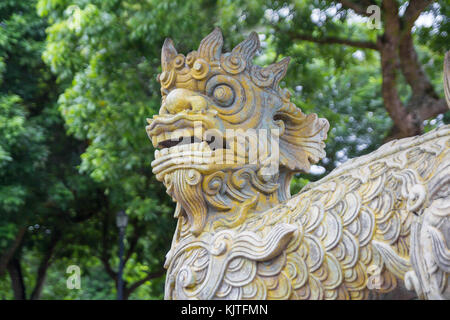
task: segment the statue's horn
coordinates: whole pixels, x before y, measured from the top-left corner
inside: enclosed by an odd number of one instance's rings
[[[231,52],[240,54],[243,59],[249,64],[260,47],[260,43],[258,35],[256,32],[252,32],[247,38],[236,46]]]
[[[444,91],[446,99],[447,104],[450,109],[450,51],[448,51],[445,56],[444,61],[444,69],[443,73],[444,81]]]
[[[216,27],[211,33],[202,40],[199,46],[198,51],[198,55],[203,58],[210,61],[210,62],[215,61],[219,61],[222,49],[223,43],[223,38],[222,33],[219,27]]]
[[[287,71],[289,62],[290,62],[290,57],[286,57],[276,63],[271,65],[266,68],[268,74],[273,74],[273,79],[272,88],[277,88],[279,84],[279,83],[284,77]]]
[[[286,73],[290,59],[290,57],[285,57],[280,61],[276,63],[272,64],[267,67],[263,68],[257,65],[253,65],[251,69],[251,73],[252,79],[258,86],[263,87],[270,87],[276,90],[278,87],[279,83]]]
[[[170,38],[166,38],[163,45],[161,55],[161,62],[163,70],[169,70],[171,61],[174,59],[177,54],[177,52],[173,44],[173,42]]]

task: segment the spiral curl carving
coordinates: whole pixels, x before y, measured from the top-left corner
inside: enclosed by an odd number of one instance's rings
[[[231,74],[238,74],[245,70],[246,66],[246,61],[241,58],[239,54],[234,53],[230,53],[222,56],[221,66],[222,66],[225,71]]]

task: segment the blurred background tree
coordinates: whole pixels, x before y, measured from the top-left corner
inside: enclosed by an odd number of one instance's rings
[[[221,26],[225,40],[225,49],[229,50],[254,29],[260,34],[263,49],[257,59],[258,64],[272,63],[290,55],[293,59],[283,85],[291,89],[294,102],[306,113],[315,112],[329,120],[331,125],[327,146],[327,157],[314,167],[311,174],[298,176],[292,183],[292,193],[298,192],[309,181],[318,179],[349,158],[368,153],[388,140],[417,134],[448,122],[450,115],[443,103],[442,64],[450,32],[449,16],[450,6],[447,1],[401,0],[330,1],[308,0],[287,1],[237,0],[179,0],[173,1],[143,0],[3,0],[0,6],[0,299],[114,299],[116,295],[118,256],[118,232],[114,221],[117,210],[125,210],[131,219],[126,234],[125,298],[139,299],[162,298],[164,282],[163,258],[169,248],[174,228],[173,204],[153,175],[150,166],[154,151],[145,133],[145,119],[158,112],[160,105],[159,85],[155,79],[160,70],[160,49],[165,37],[172,36],[179,52],[188,52],[196,48],[202,38],[216,26]],[[66,286],[68,265],[77,265],[82,269],[81,290],[69,290]],[[378,5],[380,21],[377,25],[372,11],[366,9],[371,5]]]

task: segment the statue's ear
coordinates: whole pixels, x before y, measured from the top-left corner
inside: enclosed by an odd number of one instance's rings
[[[286,103],[275,115],[275,119],[279,124],[284,129],[279,138],[280,165],[284,166],[293,171],[309,172],[311,164],[316,163],[326,155],[324,148],[325,148],[324,140],[326,140],[329,127],[328,121],[322,118],[318,118],[317,114],[312,114],[306,115],[292,103]]]

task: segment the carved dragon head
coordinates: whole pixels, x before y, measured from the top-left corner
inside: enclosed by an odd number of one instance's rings
[[[198,49],[186,55],[178,54],[171,39],[166,39],[162,49],[162,73],[157,76],[161,85],[162,103],[159,114],[148,120],[147,132],[156,150],[153,171],[159,180],[164,182],[169,192],[178,203],[177,215],[184,215],[190,231],[198,235],[203,229],[208,211],[214,208],[224,212],[247,200],[250,190],[239,193],[245,185],[251,185],[259,191],[269,194],[289,187],[290,174],[294,172],[308,172],[311,165],[325,156],[324,144],[329,126],[327,120],[318,118],[316,114],[306,115],[291,102],[288,90],[279,88],[279,83],[286,73],[289,57],[264,68],[251,63],[260,46],[258,35],[254,32],[230,52],[222,53],[223,39],[221,29],[217,28],[201,41]],[[260,162],[248,161],[252,146],[243,146],[249,140],[248,130],[253,130],[257,135],[263,133],[270,138],[268,143],[259,139],[253,149],[257,148]],[[267,163],[267,159],[273,160],[275,153],[280,169],[268,176],[261,175],[261,170]],[[226,191],[228,184],[238,190],[231,198]],[[239,172],[240,177],[226,176],[231,172]],[[243,174],[250,180],[248,184],[241,181]],[[247,139],[238,139],[244,129]]]

